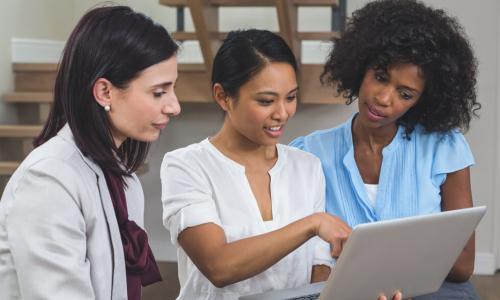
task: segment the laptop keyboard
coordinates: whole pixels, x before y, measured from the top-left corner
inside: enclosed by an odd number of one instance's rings
[[[285,300],[314,300],[319,298],[320,294],[321,293],[315,293],[317,294],[312,294],[298,297],[294,298],[289,298]]]

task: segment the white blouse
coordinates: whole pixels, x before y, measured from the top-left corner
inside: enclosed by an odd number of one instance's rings
[[[310,240],[265,271],[253,277],[222,288],[215,287],[196,267],[177,242],[178,235],[186,228],[208,223],[218,224],[224,231],[228,242],[234,241],[272,231],[318,211],[324,211],[324,196],[325,188],[324,177],[319,160],[312,155],[301,150],[283,145],[277,145],[278,157],[276,165],[269,171],[273,221],[263,221],[260,211],[246,176],[244,167],[224,155],[206,139],[201,142],[167,153],[164,158],[161,169],[163,216],[164,225],[170,232],[172,243],[177,246],[178,270],[181,289],[178,299],[238,299],[239,296],[271,290],[301,286],[310,282],[312,266],[321,264],[330,265],[329,245],[317,237]]]
[[[378,190],[378,184],[368,184],[364,183],[366,190],[370,206],[374,208],[376,207],[376,198]]]

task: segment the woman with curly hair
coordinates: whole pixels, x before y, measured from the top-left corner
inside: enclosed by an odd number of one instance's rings
[[[468,129],[472,117],[481,106],[476,100],[476,61],[472,50],[459,23],[443,11],[434,9],[412,0],[383,0],[369,3],[354,13],[343,36],[336,40],[325,66],[322,81],[331,84],[350,104],[357,99],[359,111],[348,121],[336,128],[319,131],[293,141],[292,145],[315,154],[321,160],[326,180],[326,211],[343,219],[352,227],[362,223],[438,212],[472,206],[469,167],[475,163],[470,148],[461,132]],[[473,271],[475,250],[472,236],[438,292],[418,299],[478,299],[469,280]]]

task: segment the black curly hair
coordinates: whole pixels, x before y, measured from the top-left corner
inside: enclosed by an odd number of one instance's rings
[[[334,47],[330,53],[321,76],[322,83],[334,86],[339,94],[346,98],[346,103],[350,104],[357,99],[360,87],[366,71],[370,68],[386,70],[393,64],[410,63],[420,67],[426,80],[425,88],[417,104],[398,120],[398,124],[404,126],[407,135],[411,133],[417,124],[421,125],[429,132],[444,132],[457,128],[467,131],[472,117],[477,115],[476,111],[482,107],[476,100],[476,85],[477,63],[471,47],[462,28],[456,19],[447,15],[443,10],[429,8],[417,0],[382,0],[369,3],[354,13],[341,37],[334,39]]]

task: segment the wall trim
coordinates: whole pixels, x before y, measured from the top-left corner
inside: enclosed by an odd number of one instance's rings
[[[11,38],[11,59],[13,63],[56,63],[59,61],[65,42],[63,41],[17,38]]]

